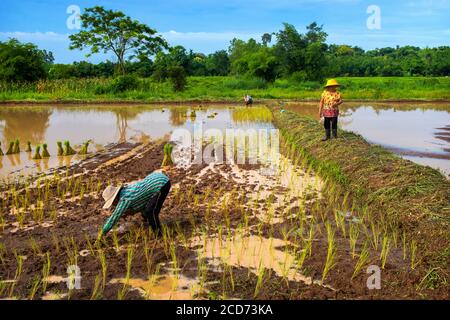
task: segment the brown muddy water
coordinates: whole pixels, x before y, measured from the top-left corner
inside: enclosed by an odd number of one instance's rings
[[[399,103],[395,104],[373,103],[345,103],[340,109],[339,125],[342,129],[360,134],[371,143],[380,145],[407,159],[422,165],[427,165],[439,170],[448,177],[450,173],[450,103]],[[318,103],[287,103],[284,108],[318,120]]]
[[[75,149],[79,150],[82,143],[88,140],[94,141],[89,148],[89,153],[104,149],[109,144],[128,141],[133,142],[143,142],[161,138],[169,134],[176,128],[186,128],[192,132],[195,125],[202,124],[202,130],[213,128],[223,131],[229,128],[255,129],[260,128],[273,128],[272,124],[265,119],[249,119],[236,112],[234,107],[208,105],[208,106],[141,106],[132,105],[128,106],[89,106],[3,106],[0,110],[0,140],[2,149],[5,154],[10,141],[20,140],[21,153],[17,154],[0,156],[0,178],[46,171],[53,168],[70,165],[84,158],[78,155],[63,157],[58,157],[56,142],[68,140]],[[36,144],[47,143],[51,157],[37,161],[32,159]],[[27,141],[31,141],[33,153],[25,152]],[[194,109],[195,116],[191,115]]]
[[[222,105],[192,106],[110,106],[87,105],[83,106],[31,106],[3,106],[0,110],[0,138],[2,150],[5,154],[10,141],[20,140],[22,153],[18,154],[0,156],[0,178],[21,174],[26,174],[45,171],[49,169],[69,165],[82,159],[84,156],[59,157],[54,155],[57,153],[56,142],[67,140],[78,150],[83,142],[91,139],[90,152],[100,150],[109,144],[126,141],[135,142],[157,139],[169,134],[176,128],[185,128],[192,131],[195,123],[201,123],[204,130],[211,128],[216,128],[223,131],[228,128],[272,128],[270,121],[264,118],[246,118],[240,113],[235,112],[236,108]],[[342,108],[339,124],[343,129],[353,131],[360,134],[371,143],[379,144],[412,161],[439,169],[447,176],[450,174],[450,104],[425,104],[411,105],[407,104],[389,105],[374,103],[347,103]],[[36,144],[48,143],[51,158],[36,161],[32,159],[33,154],[24,151],[29,140],[34,148]],[[284,105],[287,109],[317,118],[317,103],[308,103],[296,104],[291,103]],[[195,109],[195,117],[190,116]]]

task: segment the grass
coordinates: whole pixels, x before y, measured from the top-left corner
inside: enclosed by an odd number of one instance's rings
[[[106,92],[102,89],[111,85],[113,79],[103,78],[49,80],[42,80],[35,83],[16,83],[0,82],[0,101],[61,101],[182,101],[187,100],[198,101],[219,100],[242,101],[244,94],[251,94],[256,100],[265,99],[319,99],[322,91],[322,83],[316,82],[296,82],[282,78],[272,83],[267,83],[261,79],[249,78],[230,77],[189,77],[186,90],[182,92],[174,92],[170,83],[162,83],[156,82],[149,78],[139,79],[138,86],[134,89],[119,93]],[[369,100],[387,100],[391,99],[400,100],[433,100],[450,99],[450,78],[442,77],[343,77],[337,79],[342,85],[342,93],[346,100],[356,99]]]

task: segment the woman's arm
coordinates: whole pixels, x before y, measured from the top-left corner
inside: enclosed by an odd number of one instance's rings
[[[322,116],[322,113],[324,100],[322,97],[319,104],[319,118],[323,117]]]

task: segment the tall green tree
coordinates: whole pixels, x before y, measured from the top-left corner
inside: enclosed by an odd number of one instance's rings
[[[130,18],[120,11],[107,10],[99,5],[94,7],[85,9],[85,12],[80,16],[82,24],[82,30],[76,34],[69,36],[71,43],[69,49],[78,49],[91,48],[87,56],[103,51],[104,53],[113,52],[117,58],[120,72],[125,74],[125,61],[126,57],[132,59],[136,57],[153,55],[167,47],[167,43],[162,37],[158,36],[156,31],[148,26]]]
[[[22,43],[15,39],[10,39],[5,42],[0,42],[0,79],[11,81],[33,81],[47,77],[47,72],[54,60],[52,53],[45,50],[41,50],[35,45],[31,43]]]

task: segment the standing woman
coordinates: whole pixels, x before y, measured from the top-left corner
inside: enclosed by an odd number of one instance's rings
[[[324,117],[324,125],[326,134],[322,141],[330,139],[332,130],[333,138],[337,138],[337,125],[339,113],[339,107],[343,102],[341,95],[337,90],[340,85],[335,79],[330,79],[332,80],[328,80],[321,98],[320,103],[319,114],[319,118]]]

